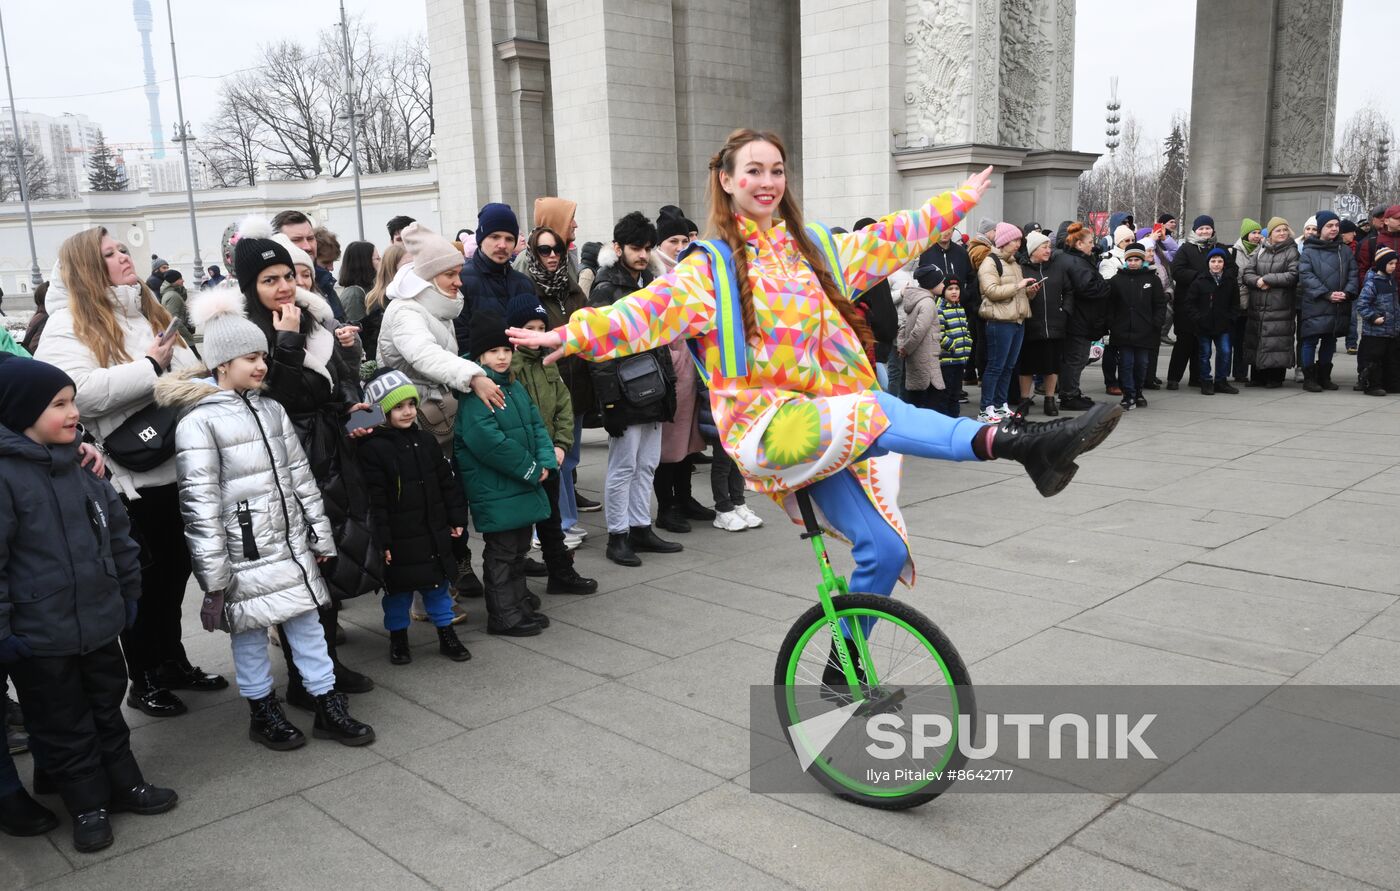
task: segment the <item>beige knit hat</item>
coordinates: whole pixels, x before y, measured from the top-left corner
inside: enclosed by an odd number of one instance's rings
[[[316,267],[311,258],[304,250],[294,244],[288,236],[280,232],[270,236],[272,240],[277,242],[286,248],[292,259],[294,265],[306,266],[314,272]]]
[[[431,281],[436,275],[464,265],[465,257],[448,240],[419,223],[414,222],[401,231],[402,240],[412,260],[415,274],[426,281]]]

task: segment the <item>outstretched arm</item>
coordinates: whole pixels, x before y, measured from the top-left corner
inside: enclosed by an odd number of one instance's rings
[[[937,195],[916,210],[896,212],[857,232],[835,236],[846,282],[853,292],[865,290],[884,279],[937,242],[941,233],[951,229],[975,206],[989,186],[992,168],[988,167],[971,178],[958,189]]]

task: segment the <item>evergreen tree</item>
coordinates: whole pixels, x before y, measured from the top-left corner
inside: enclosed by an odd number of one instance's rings
[[[113,151],[107,145],[103,135],[99,130],[96,143],[89,162],[89,186],[92,191],[124,191],[127,187],[126,175],[117,168]]]
[[[1161,210],[1170,212],[1179,217],[1182,215],[1187,171],[1187,149],[1181,121],[1175,119],[1171,132],[1165,141],[1165,162],[1160,175],[1157,199],[1157,207]]]

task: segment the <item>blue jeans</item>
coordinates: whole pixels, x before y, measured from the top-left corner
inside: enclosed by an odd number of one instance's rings
[[[1358,319],[1357,310],[1359,301],[1352,301],[1349,319],[1349,325],[1345,340],[1345,345],[1348,350],[1356,350],[1358,347]]]
[[[1001,321],[988,321],[986,325],[987,363],[983,378],[980,405],[983,411],[992,406],[999,406],[1007,402],[1012,373],[1019,355],[1024,336],[1024,327],[1021,323]]]
[[[1336,348],[1336,335],[1328,335],[1318,338],[1310,338],[1302,341],[1302,356],[1303,368],[1311,367],[1314,363],[1321,364],[1331,364]]]
[[[561,520],[561,528],[566,531],[574,528],[578,522],[578,514],[573,474],[579,463],[581,452],[581,439],[583,419],[581,412],[574,417],[574,439],[573,444],[565,456],[564,464],[560,471],[560,489],[559,508]]]
[[[416,592],[421,594],[424,609],[435,627],[446,627],[453,622],[453,598],[448,585],[445,580],[436,588],[419,591],[391,592],[385,594],[382,599],[382,607],[384,615],[384,627],[390,631],[406,630],[410,625],[410,609]]]
[[[890,356],[887,366],[888,385],[885,389],[893,395],[903,398],[906,392],[904,385],[904,360],[895,353]]]
[[[1143,386],[1146,382],[1150,353],[1148,348],[1121,346],[1117,349],[1119,353],[1119,385],[1123,391],[1123,400],[1127,401],[1141,396]]]
[[[1200,381],[1204,383],[1213,381],[1228,382],[1232,361],[1232,347],[1230,335],[1227,331],[1216,335],[1202,335],[1198,336],[1200,371]],[[1212,348],[1215,352],[1214,378],[1212,378],[1211,370]]]
[[[334,689],[334,668],[328,652],[325,636],[317,611],[312,609],[282,623],[278,631],[290,645],[295,665],[302,677],[305,689],[315,697]],[[268,633],[266,628],[254,629],[233,633],[231,639],[236,681],[241,695],[249,699],[263,699],[273,691],[273,680],[268,649]]]

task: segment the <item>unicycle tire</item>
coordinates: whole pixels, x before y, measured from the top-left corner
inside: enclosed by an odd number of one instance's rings
[[[953,701],[959,714],[967,714],[969,726],[975,726],[976,704],[967,670],[956,649],[937,625],[912,605],[891,598],[867,594],[846,594],[833,597],[832,603],[837,616],[871,618],[900,627],[935,658],[941,683],[953,689]],[[815,604],[798,618],[789,630],[779,650],[774,677],[775,700],[781,725],[786,731],[794,722],[792,689],[800,658],[815,637],[824,648],[831,645],[826,613],[821,604]],[[857,791],[814,761],[807,773],[842,799],[867,807],[885,810],[902,810],[920,806],[934,799],[951,785],[951,781],[930,782],[918,790],[900,793]],[[945,771],[961,768],[967,761],[955,745],[941,769]],[[789,734],[788,743],[796,754],[796,744]],[[877,675],[882,667],[876,663]]]

